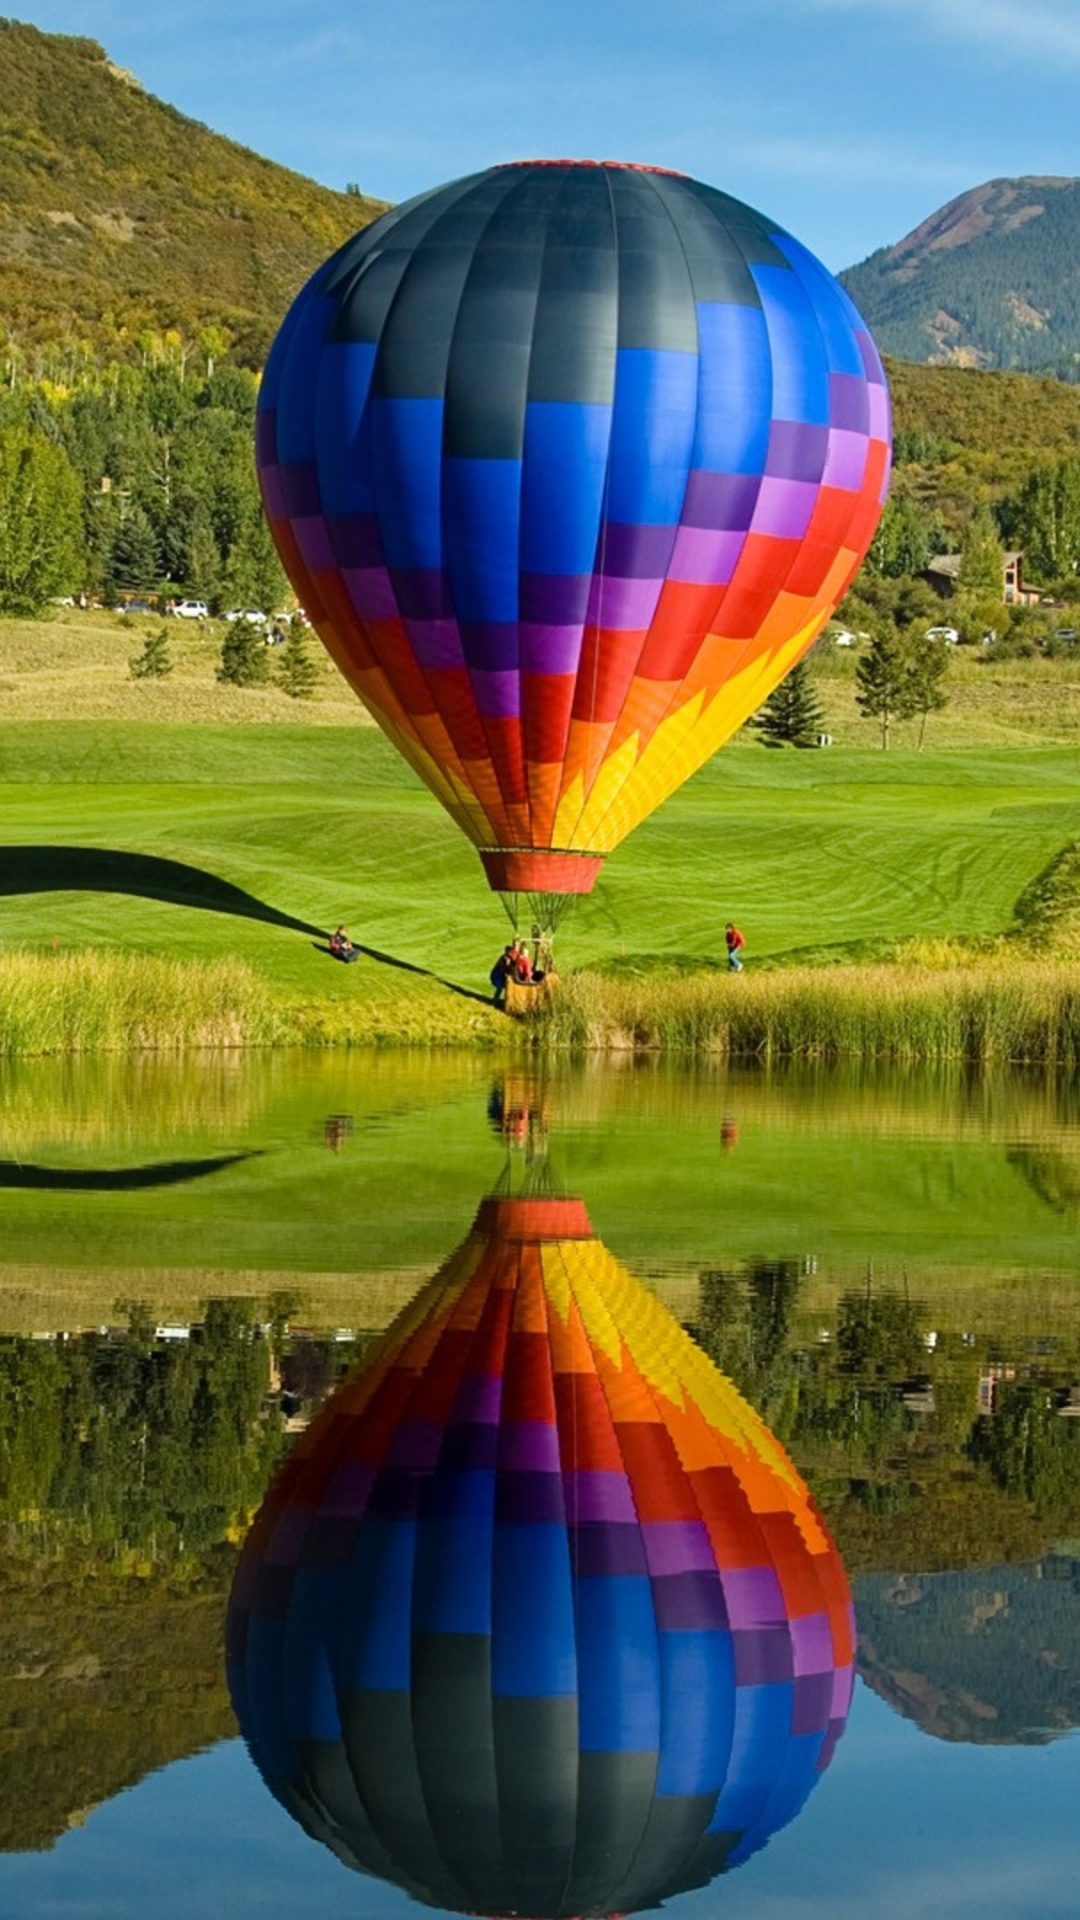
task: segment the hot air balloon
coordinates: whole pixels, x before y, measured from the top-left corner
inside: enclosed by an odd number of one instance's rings
[[[827,1764],[849,1708],[853,1668],[852,1603],[840,1558],[794,1466],[759,1418],[660,1304],[596,1240],[579,1199],[546,1197],[485,1200],[467,1239],[300,1439],[258,1513],[236,1573],[227,1626],[230,1688],[240,1725],[266,1783],[303,1826],[349,1863],[436,1905],[492,1914],[595,1915],[642,1909],[740,1863],[795,1814]]]
[[[370,711],[478,850],[492,888],[528,898],[533,917],[550,926],[566,898],[591,890],[604,856],[725,742],[809,647],[866,555],[886,492],[890,442],[887,385],[871,337],[840,285],[798,241],[735,199],[681,174],[615,163],[539,162],[499,165],[416,198],[362,230],[317,271],[289,311],[268,359],[257,417],[257,457],[266,512],[282,560],[327,649]]]

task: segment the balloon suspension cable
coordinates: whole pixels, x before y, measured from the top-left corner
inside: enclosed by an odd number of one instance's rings
[[[515,933],[520,930],[527,909],[528,930],[535,936],[552,934],[567,916],[580,896],[575,893],[530,892],[525,893],[501,891],[499,896]]]

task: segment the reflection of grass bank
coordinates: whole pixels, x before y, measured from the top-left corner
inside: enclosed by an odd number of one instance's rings
[[[1080,966],[1066,962],[1001,959],[939,969],[906,963],[825,969],[800,967],[732,977],[714,970],[624,978],[585,973],[570,977],[543,1028],[546,1044],[575,1049],[637,1050],[764,1059],[860,1059],[883,1063],[960,1060],[989,1065],[1014,1061],[1074,1069],[1080,1062]]]

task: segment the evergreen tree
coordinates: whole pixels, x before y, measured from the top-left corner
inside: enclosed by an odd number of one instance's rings
[[[754,722],[765,744],[772,746],[792,745],[798,747],[814,746],[818,734],[823,731],[823,714],[817,696],[811,671],[806,661],[800,661],[769,697]]]
[[[913,703],[915,695],[909,668],[908,650],[895,627],[882,625],[874,635],[868,648],[856,665],[856,703],[864,714],[880,722],[882,748],[888,750],[892,722],[912,717],[918,709]]]
[[[944,686],[949,666],[949,654],[946,644],[939,638],[912,634],[906,643],[912,715],[921,719],[917,745],[920,750],[924,741],[926,722],[930,713],[942,710],[948,703],[949,696]]]
[[[0,613],[32,615],[39,613],[53,596],[71,590],[80,582],[82,527],[81,487],[66,453],[42,434],[22,425],[0,427]]]
[[[135,679],[162,678],[168,676],[174,668],[169,649],[169,633],[167,628],[163,627],[152,634],[147,635],[140,653],[132,657],[129,663],[130,676]]]
[[[157,582],[160,570],[160,556],[153,526],[145,510],[137,502],[122,513],[112,544],[108,567],[109,586],[114,590],[121,587],[149,588]]]
[[[1004,554],[997,524],[988,506],[982,503],[974,508],[962,533],[960,547],[961,558],[959,580],[965,591],[994,590],[1000,596],[1003,584]]]
[[[259,631],[241,619],[230,624],[222,644],[220,660],[216,676],[219,682],[239,686],[265,685],[270,679],[270,662],[267,649]]]
[[[318,669],[300,622],[293,622],[278,663],[275,678],[278,685],[291,699],[309,699],[314,697],[318,678]]]

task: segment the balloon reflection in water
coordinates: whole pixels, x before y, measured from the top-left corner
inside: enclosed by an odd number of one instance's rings
[[[241,1727],[267,1784],[302,1825],[348,1862],[434,1904],[495,1914],[585,1915],[644,1908],[742,1861],[795,1814],[829,1759],[851,1701],[853,1646],[851,1598],[840,1558],[795,1468],[759,1418],[656,1300],[602,1247],[577,1199],[494,1199],[484,1201],[468,1238],[301,1438],[259,1512],[236,1575],[228,1624],[230,1684]]]

